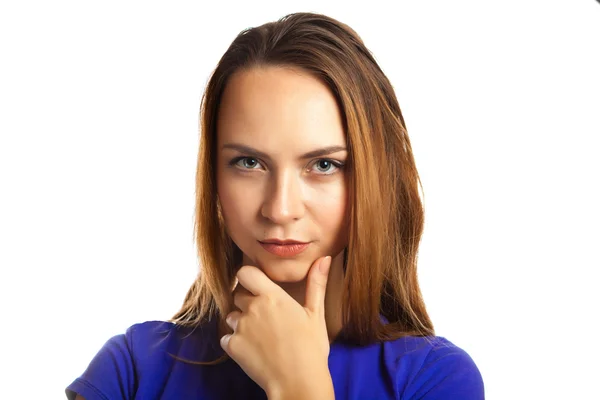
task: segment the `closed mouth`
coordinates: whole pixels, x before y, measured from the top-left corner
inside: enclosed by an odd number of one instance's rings
[[[265,244],[285,245],[292,245],[297,244],[295,245],[302,244],[306,244],[309,242],[304,242],[293,240],[283,240],[270,239],[263,241],[258,241]]]

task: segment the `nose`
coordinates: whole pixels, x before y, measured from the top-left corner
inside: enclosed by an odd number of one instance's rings
[[[304,203],[301,179],[292,171],[287,172],[283,171],[275,176],[275,178],[269,183],[267,193],[261,209],[261,215],[270,220],[276,224],[283,225],[299,219],[304,215]]]

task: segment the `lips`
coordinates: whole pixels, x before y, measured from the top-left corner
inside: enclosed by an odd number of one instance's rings
[[[273,239],[263,242],[258,241],[264,249],[270,253],[282,257],[292,257],[297,255],[304,251],[310,244],[310,242],[300,242],[292,240],[271,240]]]
[[[262,241],[261,242],[261,243],[265,243],[282,245],[297,244],[305,244],[308,242],[304,242],[291,239],[283,239],[285,240],[277,239],[267,239]]]

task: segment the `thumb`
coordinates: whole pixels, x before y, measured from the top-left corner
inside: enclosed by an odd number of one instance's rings
[[[307,282],[305,305],[306,308],[315,313],[322,313],[324,316],[324,302],[328,278],[331,262],[331,256],[328,256],[321,259],[320,262],[315,262],[310,270]]]

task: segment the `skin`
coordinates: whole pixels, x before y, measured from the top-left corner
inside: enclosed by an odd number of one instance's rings
[[[324,391],[304,394],[331,397],[332,392],[327,363],[330,342],[341,330],[341,298],[343,251],[348,242],[348,193],[345,164],[348,156],[341,115],[334,96],[322,82],[300,69],[269,66],[236,72],[227,84],[221,100],[217,125],[217,189],[228,234],[243,253],[243,266],[238,273],[239,283],[233,295],[238,310],[230,314],[227,322],[234,331],[233,336],[225,336],[222,346],[242,368],[274,398],[287,393],[302,393],[305,386],[324,387]],[[269,238],[292,239],[311,243],[304,252],[291,258],[283,258],[267,252],[258,242]],[[333,152],[302,158],[304,154],[332,146],[341,147]],[[331,255],[331,265],[325,273],[319,271],[320,260]],[[234,148],[234,144],[250,147],[253,151]],[[322,373],[328,378],[315,382]],[[300,377],[299,370],[311,371]],[[305,368],[298,368],[298,362],[305,363]]]

